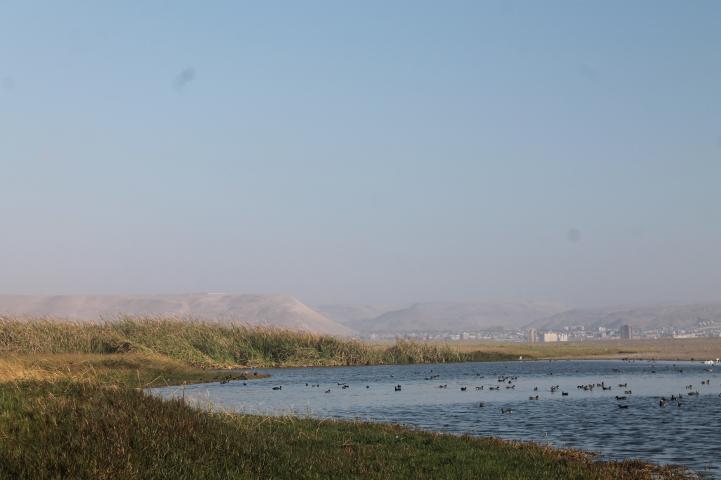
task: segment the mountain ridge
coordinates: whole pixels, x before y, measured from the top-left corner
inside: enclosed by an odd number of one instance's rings
[[[624,324],[628,324],[635,328],[646,330],[669,328],[682,328],[687,329],[695,327],[701,322],[721,323],[721,303],[669,303],[650,305],[630,305],[571,309],[530,323],[525,327],[541,329],[561,329],[565,327],[580,326],[586,328],[595,329],[600,327],[617,328]]]
[[[565,310],[562,306],[550,303],[519,301],[487,302],[421,302],[385,312],[376,317],[348,321],[346,325],[361,333],[393,333],[416,332],[466,331],[475,331],[496,328],[520,328],[528,323]]]

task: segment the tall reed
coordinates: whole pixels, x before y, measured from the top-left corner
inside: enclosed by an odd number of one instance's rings
[[[163,355],[201,367],[255,366],[259,367],[291,366],[351,365],[454,362],[470,360],[473,355],[460,352],[448,346],[401,341],[387,348],[370,345],[360,341],[266,327],[252,327],[236,324],[229,325],[168,318],[143,317],[139,318],[124,317],[112,322],[96,323],[82,323],[48,319],[25,319],[14,317],[0,317],[0,351],[19,353],[115,353],[134,352]]]

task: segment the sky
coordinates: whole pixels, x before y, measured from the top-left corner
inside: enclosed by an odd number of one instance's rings
[[[635,303],[721,301],[721,1],[375,1],[53,2],[0,0],[0,292],[18,294],[86,294],[215,292],[291,294],[308,303],[404,303],[424,301],[535,300],[582,306]]]

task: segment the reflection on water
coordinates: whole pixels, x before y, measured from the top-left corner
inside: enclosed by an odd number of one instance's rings
[[[683,464],[710,477],[721,477],[721,368],[685,362],[557,361],[505,362],[265,370],[272,378],[225,384],[188,385],[184,390],[185,397],[214,408],[247,413],[278,414],[292,413],[324,418],[357,419],[405,424],[429,430],[535,441],[553,445],[599,452],[607,458],[640,458],[659,463]],[[170,396],[181,394],[178,388],[154,389],[155,394]],[[660,398],[670,399],[672,395],[681,397],[680,406],[676,400],[660,407]],[[581,385],[594,385],[593,389],[582,390]],[[501,409],[512,409],[512,414],[502,413]]]

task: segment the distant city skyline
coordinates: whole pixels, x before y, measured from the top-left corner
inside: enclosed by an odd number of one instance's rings
[[[194,2],[8,2],[0,16],[0,294],[117,294],[210,292],[291,294],[307,304],[410,304],[415,302],[521,300],[556,302],[569,307],[721,301],[721,3],[712,1],[494,2],[369,1],[355,4],[326,1],[261,3],[219,1],[211,5]]]

